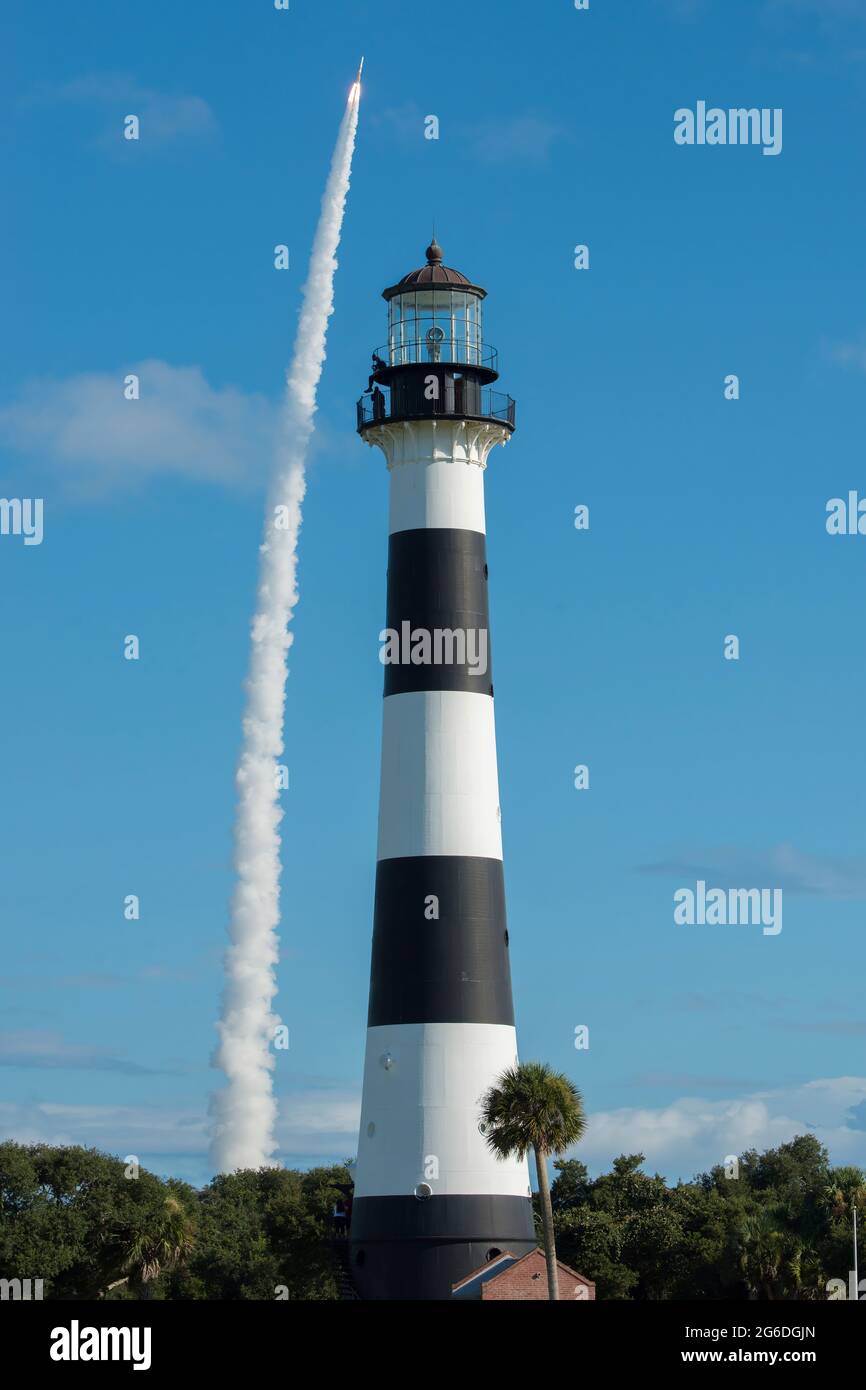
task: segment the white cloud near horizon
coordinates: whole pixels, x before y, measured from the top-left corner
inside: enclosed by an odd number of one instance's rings
[[[175,1108],[169,1106],[81,1105],[52,1102],[0,1103],[0,1137],[24,1144],[84,1145],[123,1155],[129,1152],[188,1155],[207,1154],[209,1135],[206,1106]],[[355,1152],[360,1116],[360,1092],[312,1086],[280,1097],[277,1136],[280,1152],[294,1155],[334,1153],[336,1162]]]
[[[799,1086],[760,1091],[735,1099],[711,1099],[685,1096],[661,1107],[630,1107],[590,1114],[586,1136],[572,1153],[594,1169],[606,1169],[618,1153],[645,1153],[647,1170],[663,1172],[670,1179],[687,1179],[749,1148],[766,1149],[791,1140],[795,1135],[811,1132],[828,1148],[833,1165],[851,1163],[866,1166],[866,1132],[859,1122],[860,1108],[866,1098],[866,1077],[844,1077],[812,1081]]]
[[[0,444],[34,458],[58,474],[69,493],[85,496],[132,490],[157,477],[173,477],[234,487],[260,483],[271,468],[278,424],[278,407],[261,394],[246,393],[232,386],[212,387],[199,366],[175,366],[157,359],[147,359],[110,372],[85,372],[63,379],[36,379],[24,384],[15,400],[0,406]],[[132,373],[140,378],[140,400],[126,400],[123,380]]]
[[[572,1152],[595,1172],[608,1171],[614,1158],[622,1153],[644,1152],[647,1171],[661,1171],[670,1181],[690,1179],[735,1153],[776,1146],[809,1131],[828,1147],[833,1165],[852,1163],[866,1166],[866,1077],[850,1076],[817,1080],[800,1085],[757,1091],[735,1099],[685,1096],[661,1106],[626,1107],[590,1113],[586,1136]],[[128,1153],[195,1156],[206,1154],[208,1143],[207,1118],[203,1109],[109,1105],[91,1106],[48,1103],[0,1103],[0,1136],[22,1143],[84,1144],[122,1155]],[[301,1160],[330,1154],[337,1163],[356,1151],[360,1108],[360,1092],[350,1087],[315,1086],[281,1095],[277,1133],[280,1152]]]

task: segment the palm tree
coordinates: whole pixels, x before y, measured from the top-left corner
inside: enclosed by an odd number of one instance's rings
[[[831,1182],[820,1195],[819,1200],[822,1211],[831,1219],[850,1221],[854,1205],[861,1211],[866,1207],[866,1186],[862,1169],[852,1166],[844,1166],[831,1171]]]
[[[739,1236],[739,1259],[740,1267],[752,1299],[763,1298],[770,1300],[796,1297],[800,1284],[804,1245],[798,1234],[788,1228],[782,1213],[775,1207],[760,1207],[747,1216],[741,1226]]]
[[[554,1072],[547,1064],[530,1062],[507,1069],[483,1097],[481,1114],[483,1130],[488,1147],[502,1160],[512,1157],[524,1160],[530,1150],[534,1153],[537,1171],[548,1278],[548,1296],[550,1300],[559,1300],[554,1230],[547,1164],[549,1155],[558,1156],[584,1135],[586,1123],[580,1092],[564,1074]]]
[[[148,1285],[163,1272],[175,1268],[187,1259],[193,1248],[195,1239],[193,1225],[190,1215],[181,1202],[173,1195],[168,1195],[159,1216],[144,1228],[131,1233],[123,1239],[120,1255],[120,1269],[124,1276],[107,1285],[109,1291],[126,1282],[143,1297],[147,1298],[150,1292]]]

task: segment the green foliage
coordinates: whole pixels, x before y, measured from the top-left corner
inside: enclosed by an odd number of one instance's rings
[[[332,1212],[339,1185],[352,1182],[347,1168],[337,1166],[303,1173],[292,1170],[266,1168],[218,1176],[200,1193],[200,1241],[186,1271],[171,1278],[171,1297],[188,1298],[241,1299],[275,1299],[277,1287],[285,1287],[289,1299],[323,1300],[337,1298],[337,1285],[330,1245]]]
[[[201,1190],[142,1171],[136,1179],[127,1178],[123,1161],[87,1148],[0,1143],[0,1278],[41,1278],[50,1299],[274,1299],[281,1285],[292,1300],[324,1300],[338,1297],[331,1218],[335,1199],[351,1181],[348,1169],[339,1165],[305,1172],[269,1168],[219,1176]],[[826,1151],[811,1134],[763,1152],[743,1153],[735,1180],[720,1166],[674,1187],[643,1171],[643,1155],[620,1155],[609,1172],[591,1180],[583,1162],[559,1159],[550,1195],[559,1258],[595,1281],[600,1299],[824,1299],[830,1278],[849,1278],[853,1206],[866,1212],[866,1174],[856,1166],[830,1167]],[[512,1126],[515,1117],[505,1108],[503,1118]]]
[[[281,1285],[290,1299],[336,1299],[337,1287],[331,1244],[331,1215],[339,1185],[352,1181],[346,1167],[321,1168],[305,1173],[275,1168],[217,1177],[200,1192],[172,1179],[165,1181],[144,1170],[128,1179],[123,1161],[86,1148],[0,1144],[0,1278],[43,1278],[46,1299],[136,1298],[215,1299],[274,1299]]]
[[[851,1255],[851,1209],[866,1197],[866,1175],[856,1167],[830,1168],[827,1153],[813,1135],[805,1135],[760,1154],[749,1150],[740,1160],[738,1178],[729,1178],[721,1165],[671,1189],[658,1174],[652,1177],[642,1171],[643,1155],[624,1155],[614,1161],[612,1171],[590,1182],[584,1165],[573,1160],[558,1161],[551,1193],[559,1257],[596,1282],[599,1298],[668,1299],[824,1299],[829,1278],[847,1278]]]
[[[126,1178],[124,1162],[88,1148],[0,1144],[0,1272],[5,1277],[42,1278],[51,1297],[92,1299],[104,1293],[113,1282],[131,1274],[145,1282],[159,1262],[159,1245],[174,1218],[166,1203],[177,1201],[177,1194],[155,1176],[143,1170],[135,1181]],[[164,1263],[171,1258],[166,1246],[161,1251]]]

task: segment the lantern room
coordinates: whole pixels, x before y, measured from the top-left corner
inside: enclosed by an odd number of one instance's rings
[[[358,428],[361,433],[369,426],[388,420],[413,419],[444,415],[472,419],[494,419],[514,429],[514,402],[511,397],[489,388],[498,376],[496,350],[484,341],[482,304],[487,292],[444,263],[442,249],[434,238],[426,252],[426,264],[404,276],[398,283],[382,291],[388,306],[388,342],[373,353],[373,366],[367,391],[358,403]]]
[[[459,272],[443,265],[441,248],[434,240],[427,249],[427,264],[406,276],[395,286],[385,290],[383,296],[388,302],[388,365],[447,362],[481,365],[483,356],[482,303],[486,290],[472,284]]]

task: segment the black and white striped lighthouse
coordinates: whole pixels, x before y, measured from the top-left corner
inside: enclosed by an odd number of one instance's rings
[[[352,1277],[361,1297],[373,1299],[439,1299],[451,1297],[451,1285],[502,1251],[522,1254],[535,1246],[527,1164],[497,1161],[486,1145],[478,1118],[481,1096],[517,1058],[505,907],[490,648],[483,478],[492,447],[507,442],[514,427],[514,400],[491,389],[498,376],[496,354],[483,340],[482,289],[442,263],[442,250],[433,240],[425,265],[383,292],[389,307],[388,343],[375,353],[369,388],[358,404],[358,429],[364,441],[383,450],[391,478],[386,630],[379,636],[385,673],[378,853],[366,1059],[351,1230]]]

